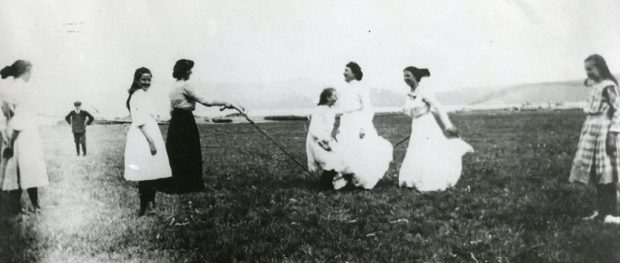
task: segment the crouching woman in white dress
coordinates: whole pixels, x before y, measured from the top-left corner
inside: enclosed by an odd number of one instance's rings
[[[457,130],[449,119],[447,114],[429,89],[418,86],[421,79],[430,76],[428,69],[419,69],[411,66],[404,69],[404,81],[410,86],[411,91],[407,96],[404,113],[412,117],[411,132],[408,148],[399,173],[399,186],[414,188],[420,191],[433,191],[444,190],[455,185],[461,176],[462,168],[462,156],[469,152],[473,152],[473,148],[468,144],[457,137]],[[436,111],[446,131],[453,138],[447,138],[442,131],[431,111]]]
[[[139,216],[144,215],[149,205],[155,206],[156,183],[156,179],[171,177],[172,174],[164,142],[158,125],[153,115],[154,109],[146,93],[150,87],[152,75],[149,69],[143,67],[135,70],[133,82],[129,91],[129,96],[126,103],[131,115],[132,122],[128,131],[125,152],[125,166],[124,179],[131,181],[138,181],[140,203]]]
[[[318,105],[312,112],[310,125],[308,131],[306,143],[306,148],[308,167],[311,172],[320,175],[320,187],[324,189],[329,189],[333,187],[333,178],[342,178],[342,172],[347,172],[347,168],[340,154],[340,149],[337,141],[334,139],[333,134],[336,117],[342,114],[337,112],[334,106],[337,100],[337,94],[335,88],[326,88],[321,93]]]

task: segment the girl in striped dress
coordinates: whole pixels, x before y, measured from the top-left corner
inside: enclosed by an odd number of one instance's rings
[[[599,55],[591,55],[585,61],[585,68],[588,78],[585,85],[592,83],[589,96],[584,110],[586,117],[581,133],[575,158],[573,162],[569,182],[579,182],[585,184],[592,183],[596,184],[598,209],[594,214],[584,219],[595,219],[608,222],[618,222],[616,185],[620,168],[618,152],[618,132],[620,132],[620,106],[619,91],[617,81],[610,72],[603,57]]]

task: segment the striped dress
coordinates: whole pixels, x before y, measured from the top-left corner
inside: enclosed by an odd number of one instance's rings
[[[608,132],[620,132],[620,103],[618,86],[613,82],[608,79],[597,84],[592,87],[584,110],[586,117],[581,133],[576,154],[573,163],[570,175],[569,181],[574,182],[603,184],[616,183],[618,180],[618,174],[620,162],[618,152],[608,153],[606,147],[606,141]]]

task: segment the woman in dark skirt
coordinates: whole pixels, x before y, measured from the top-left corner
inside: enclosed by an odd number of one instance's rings
[[[193,61],[185,59],[180,59],[175,64],[173,70],[173,77],[177,80],[174,84],[170,92],[171,108],[171,118],[167,136],[166,147],[172,171],[172,178],[161,179],[158,187],[160,191],[168,193],[179,194],[195,192],[200,192],[205,189],[202,174],[203,169],[201,147],[198,129],[193,114],[197,102],[206,106],[218,106],[228,109],[237,109],[243,112],[244,108],[235,103],[211,100],[204,96],[188,82],[194,65]]]

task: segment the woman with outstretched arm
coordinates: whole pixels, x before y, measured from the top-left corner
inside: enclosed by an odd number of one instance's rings
[[[245,108],[235,103],[215,100],[210,99],[205,96],[189,82],[194,64],[193,60],[183,59],[179,59],[175,64],[173,68],[173,76],[176,80],[171,89],[169,94],[171,103],[171,118],[167,137],[166,146],[172,171],[172,177],[167,179],[161,180],[159,186],[162,191],[169,193],[179,194],[195,192],[201,192],[205,189],[203,177],[202,152],[198,128],[196,124],[193,112],[196,108],[196,104],[198,103],[208,107],[215,106],[230,109],[236,109],[245,113]]]

